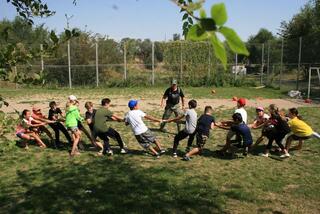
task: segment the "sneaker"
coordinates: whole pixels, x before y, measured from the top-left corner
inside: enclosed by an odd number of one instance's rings
[[[188,153],[191,149],[191,147],[186,147],[185,152]]]
[[[185,161],[190,161],[192,159],[190,157],[186,156],[184,156],[183,159]]]
[[[158,153],[154,155],[157,159],[160,158],[160,154]]]
[[[173,153],[173,157],[175,158],[179,157],[177,155],[177,153]]]
[[[159,151],[160,155],[164,154],[166,151],[167,150],[163,149]]]
[[[290,154],[288,153],[284,153],[286,154],[283,154],[279,157],[282,158],[286,158],[290,157]]]
[[[269,157],[269,154],[267,153],[260,153],[259,156],[264,157]]]
[[[112,156],[113,155],[113,151],[110,149],[111,150],[107,150],[106,154]]]
[[[127,152],[127,150],[123,148],[120,150],[120,154],[126,154]]]

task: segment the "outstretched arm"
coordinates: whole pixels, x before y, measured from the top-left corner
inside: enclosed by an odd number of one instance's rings
[[[173,122],[180,121],[183,117],[184,119],[184,115],[181,115],[175,118],[166,120],[161,120],[164,122]]]
[[[115,115],[112,115],[111,118],[113,121],[122,122],[124,122],[124,119],[119,117],[120,116]]]
[[[159,119],[158,119],[148,115],[147,114],[144,118],[154,122],[160,122],[163,120]]]

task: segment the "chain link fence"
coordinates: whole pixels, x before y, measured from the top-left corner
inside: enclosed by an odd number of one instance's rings
[[[290,90],[299,90],[306,94],[309,84],[309,67],[320,67],[320,60],[308,57],[315,51],[310,44],[303,43],[304,39],[301,37],[288,40],[278,40],[257,44],[247,43],[248,48],[251,54],[247,57],[235,55],[228,51],[228,63],[226,71],[213,55],[211,43],[205,42],[192,42],[184,41],[162,42],[152,42],[148,40],[143,41],[140,46],[128,42],[118,43],[112,40],[105,40],[94,43],[70,42],[60,45],[54,55],[41,55],[32,61],[32,65],[20,65],[15,68],[17,73],[31,74],[40,72],[42,83],[48,86],[70,87],[87,86],[147,86],[168,84],[174,78],[179,80],[181,85],[200,86],[208,85],[223,86],[231,85],[236,86],[248,85],[253,86],[266,86]],[[320,97],[319,89],[320,84],[317,72],[312,72],[310,84],[312,97]],[[40,51],[43,45],[38,45]]]

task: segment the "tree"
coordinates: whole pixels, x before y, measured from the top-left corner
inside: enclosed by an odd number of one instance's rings
[[[207,17],[203,7],[204,0],[200,0],[196,2],[192,0],[170,0],[180,8],[180,12],[184,13],[182,18],[183,22],[183,34],[187,39],[197,41],[211,41],[216,56],[221,62],[226,70],[227,58],[226,50],[224,46],[217,36],[218,32],[224,36],[231,50],[236,53],[246,55],[250,55],[244,44],[234,30],[228,27],[224,26],[228,18],[225,6],[223,3],[213,5],[211,8],[211,17]],[[31,25],[33,16],[40,16],[40,17],[53,15],[54,11],[49,11],[47,4],[43,3],[42,0],[6,0],[14,5],[19,15],[27,20]],[[200,17],[194,15],[194,11],[199,11]],[[73,0],[75,5],[76,0]]]

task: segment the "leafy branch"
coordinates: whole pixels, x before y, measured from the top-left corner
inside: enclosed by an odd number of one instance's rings
[[[203,0],[193,3],[192,0],[188,0],[188,3],[182,0],[170,0],[180,7],[182,11],[186,11],[185,16],[191,17],[198,23],[190,25],[183,23],[183,32],[188,40],[197,41],[210,41],[213,47],[215,55],[221,62],[223,65],[224,69],[226,69],[227,61],[227,56],[225,47],[223,42],[221,42],[217,34],[221,34],[225,39],[227,44],[233,52],[239,54],[247,56],[250,55],[245,45],[240,38],[236,32],[231,28],[224,26],[228,19],[226,8],[224,3],[214,4],[211,8],[211,17],[207,17],[206,13],[202,6],[204,2]],[[196,17],[194,14],[195,11],[199,11],[200,17]]]

